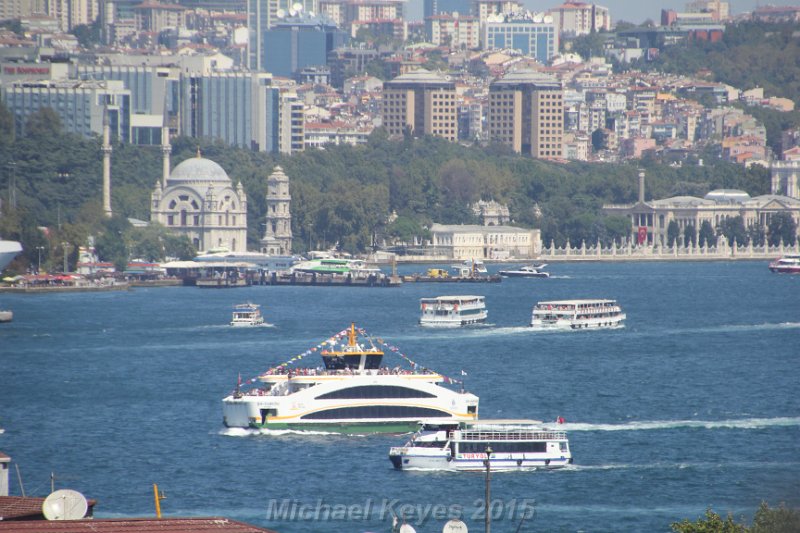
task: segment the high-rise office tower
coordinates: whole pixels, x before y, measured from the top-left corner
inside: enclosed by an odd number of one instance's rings
[[[389,135],[400,136],[409,133],[414,136],[433,135],[452,141],[458,140],[458,119],[455,83],[440,75],[423,69],[419,69],[402,75],[384,83],[383,102],[383,125],[387,128]]]
[[[563,132],[564,128],[563,91],[561,82],[551,77],[532,71],[509,72],[501,79],[490,84],[489,107],[489,136],[491,140],[511,146],[515,152],[527,154],[537,158],[554,159],[563,158]]]

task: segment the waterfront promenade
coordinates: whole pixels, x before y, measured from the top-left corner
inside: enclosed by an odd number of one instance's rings
[[[549,247],[543,248],[536,260],[550,262],[573,261],[601,261],[605,262],[622,261],[706,261],[739,260],[772,260],[790,253],[800,254],[800,240],[793,246],[760,246],[728,244],[722,238],[717,246],[710,247],[706,246],[640,246],[629,243],[620,246],[614,245],[605,248],[599,243],[588,247],[584,241],[580,246],[574,247],[568,242],[564,247],[557,247],[553,242]],[[438,263],[460,261],[443,255],[431,256],[398,256],[397,263]],[[484,259],[490,263],[521,263],[532,259],[510,257],[502,259],[492,258]]]

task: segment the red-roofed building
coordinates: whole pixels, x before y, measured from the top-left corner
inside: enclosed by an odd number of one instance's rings
[[[166,518],[100,519],[61,521],[46,521],[42,520],[11,522],[0,521],[0,533],[145,533],[149,532],[168,533],[274,533],[273,531],[244,523],[219,517],[207,518]]]

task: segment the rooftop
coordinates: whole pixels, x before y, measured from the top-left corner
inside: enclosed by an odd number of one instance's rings
[[[162,533],[199,533],[206,532],[229,533],[275,533],[271,530],[219,517],[207,518],[168,518],[100,519],[61,521],[34,520],[30,521],[6,522],[0,521],[0,532],[5,533],[137,533],[152,531]]]

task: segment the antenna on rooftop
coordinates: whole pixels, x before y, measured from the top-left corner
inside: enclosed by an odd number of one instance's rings
[[[62,489],[53,492],[45,499],[42,505],[42,510],[43,514],[47,520],[76,520],[84,518],[88,509],[88,504],[86,498],[79,492],[68,489]]]

